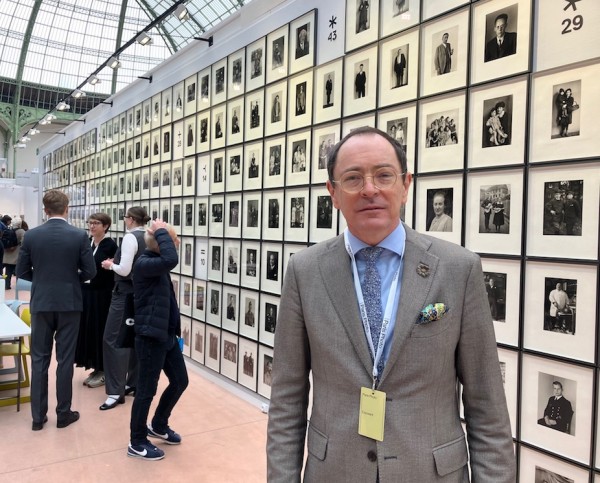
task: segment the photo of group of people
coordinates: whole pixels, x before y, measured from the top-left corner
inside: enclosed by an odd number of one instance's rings
[[[454,109],[444,112],[431,114],[427,115],[426,121],[428,126],[425,133],[426,143],[426,148],[439,147],[458,143],[458,109]]]
[[[580,135],[580,116],[578,111],[580,107],[573,94],[581,92],[581,81],[574,81],[567,84],[556,85],[553,90],[554,94],[553,105],[552,139],[563,137],[576,136]]]
[[[510,185],[504,184],[496,185],[482,185],[480,188],[480,208],[481,206],[479,221],[479,233],[499,233],[506,234],[510,233]]]
[[[544,208],[543,235],[561,235],[582,236],[582,228],[583,180],[562,180],[564,181],[546,182],[544,185]]]

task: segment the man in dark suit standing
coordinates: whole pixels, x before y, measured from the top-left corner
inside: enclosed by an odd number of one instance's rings
[[[44,210],[48,218],[46,223],[27,232],[22,244],[16,269],[17,277],[32,281],[31,302],[32,325],[31,344],[32,372],[31,387],[32,431],[41,430],[47,420],[48,402],[48,368],[52,353],[53,339],[56,340],[57,377],[56,384],[57,406],[57,428],[64,428],[79,419],[79,412],[71,410],[73,367],[82,306],[81,282],[92,279],[97,272],[88,238],[84,231],[69,225],[66,220],[68,212],[68,197],[60,191],[50,190],[43,197]]]
[[[404,70],[406,67],[406,58],[404,54],[401,49],[398,49],[398,53],[394,59],[394,64],[393,66],[396,78],[396,83],[395,87],[399,87],[403,85]]]
[[[517,41],[517,33],[511,32],[506,32],[506,29],[508,21],[508,15],[504,13],[497,15],[495,20],[494,29],[496,36],[486,43],[484,58],[485,62],[496,60],[500,58],[512,55],[516,53]]]
[[[359,66],[359,72],[356,74],[355,83],[356,98],[365,97],[366,91],[366,84],[367,80],[366,78],[366,74],[363,69],[364,65],[361,63]]]

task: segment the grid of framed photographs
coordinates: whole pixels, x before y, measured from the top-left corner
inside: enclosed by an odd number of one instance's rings
[[[342,232],[346,221],[333,207],[325,186],[327,154],[346,132],[365,124],[385,130],[405,148],[415,184],[403,220],[422,232],[461,244],[481,255],[487,292],[499,347],[498,351],[520,467],[520,481],[587,481],[600,467],[598,407],[600,403],[598,336],[598,251],[600,180],[598,169],[600,126],[591,116],[600,110],[600,98],[594,88],[600,69],[598,60],[569,65],[567,57],[550,71],[532,71],[535,43],[530,24],[544,25],[544,19],[535,16],[533,0],[498,0],[396,1],[341,0],[346,11],[345,56],[316,66],[317,10],[309,12],[147,99],[44,157],[44,188],[62,188],[71,195],[71,222],[83,227],[89,213],[102,210],[118,221],[127,206],[138,204],[177,227],[182,241],[179,265],[171,276],[179,290],[185,355],[264,397],[270,396],[273,343],[285,264],[296,251]],[[552,420],[557,392],[568,421]]]

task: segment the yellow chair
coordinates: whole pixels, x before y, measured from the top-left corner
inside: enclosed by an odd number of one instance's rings
[[[30,336],[28,336],[26,345],[23,336],[19,343],[0,344],[0,357],[11,356],[17,358],[19,354],[19,345],[21,346],[22,368],[23,374],[17,374],[18,379],[22,377],[20,387],[29,387],[30,383],[29,372],[26,356],[30,355]],[[29,326],[31,326],[31,316],[29,308],[24,308],[20,316],[21,319]],[[5,383],[0,383],[0,389],[5,390],[17,389],[17,380],[12,381],[8,381]],[[4,405],[2,400],[0,400],[0,406],[6,406]],[[22,402],[25,401],[23,395],[21,398]],[[7,398],[4,402],[9,401]]]

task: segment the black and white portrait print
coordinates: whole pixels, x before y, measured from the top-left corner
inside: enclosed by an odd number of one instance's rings
[[[205,290],[204,286],[198,285],[196,288],[196,308],[199,310],[204,310]]]
[[[335,72],[333,71],[325,74],[323,78],[324,85],[323,96],[322,102],[323,108],[328,108],[333,107],[334,103],[334,95],[336,87],[336,83]]]
[[[251,352],[245,352],[243,357],[243,373],[247,376],[253,377],[254,373],[254,364],[255,366],[254,354]]]
[[[576,312],[577,286],[577,280],[565,278],[546,277],[544,289],[544,330],[564,334],[575,335],[576,327],[576,322],[575,318]]]
[[[281,173],[281,145],[275,145],[270,147],[269,152],[269,176],[279,176]]]
[[[229,176],[235,176],[240,175],[241,171],[240,168],[241,160],[241,156],[239,155],[235,155],[230,157],[229,164]]]
[[[432,65],[431,76],[433,77],[448,74],[457,70],[457,64],[454,46],[457,42],[459,30],[458,25],[444,31],[433,34],[432,42]]]
[[[458,124],[459,112],[457,108],[452,110],[429,114],[426,119],[427,127],[425,134],[426,138],[426,148],[439,147],[449,145],[453,145],[458,143],[458,132],[459,128]]]
[[[489,62],[516,54],[517,50],[517,32],[515,31],[518,24],[518,3],[503,9],[489,13],[486,17],[485,49],[484,54],[484,62]]]
[[[225,88],[225,67],[221,67],[216,70],[215,77],[215,93],[219,94],[224,92]]]
[[[285,38],[282,36],[272,41],[272,68],[275,69],[281,67],[283,63],[285,50]]]
[[[223,206],[220,202],[216,204],[212,205],[212,222],[215,223],[222,223],[223,210]]]
[[[510,234],[510,185],[506,184],[498,184],[496,185],[481,185],[480,191],[479,228],[479,233],[493,233]]]
[[[234,363],[237,363],[237,344],[233,342],[225,340],[224,339],[223,346],[223,357],[227,360]]]
[[[306,150],[306,140],[304,139],[292,143],[292,173],[306,172],[307,155]]]
[[[211,259],[211,269],[214,270],[219,271],[221,268],[221,247],[219,246],[213,246],[212,248]]]
[[[306,101],[307,103],[306,94],[306,90],[307,82],[302,82],[296,85],[295,102],[295,115],[298,116],[306,114]]]
[[[356,34],[360,33],[369,29],[371,25],[370,20],[370,7],[369,0],[356,0]]]
[[[223,158],[221,157],[216,157],[213,161],[213,179],[214,183],[219,183],[223,182]]]
[[[263,360],[264,363],[263,368],[264,366],[263,373],[263,383],[268,386],[271,386],[272,382],[272,375],[273,357],[268,355],[264,355]]]
[[[535,479],[534,483],[575,483],[574,480],[563,476],[559,474],[537,466],[535,468]]]
[[[252,277],[256,277],[256,271],[257,249],[246,249],[246,275]],[[256,304],[253,305],[256,306]]]
[[[409,50],[409,44],[404,44],[390,51],[391,73],[390,85],[393,89],[401,87],[408,83],[408,72]]]
[[[187,102],[192,102],[196,100],[196,82],[191,82],[187,87]]]
[[[412,0],[392,0],[393,2],[393,16],[395,17],[404,13],[408,12],[408,11],[410,7],[410,1]]]
[[[238,227],[239,225],[239,206],[240,202],[237,200],[233,201],[230,201],[229,206],[229,223],[228,223],[230,227]]]
[[[290,222],[289,224],[290,228],[304,228],[305,212],[305,197],[291,197],[290,216]]]
[[[317,196],[317,220],[316,224],[317,228],[332,229],[333,207],[331,198],[328,194],[323,196]]]
[[[319,170],[328,168],[327,167],[328,158],[335,144],[335,135],[333,134],[320,135],[318,140],[319,146],[319,151],[318,168]]]
[[[299,59],[309,54],[310,50],[309,40],[310,26],[308,23],[301,26],[296,29],[296,37],[297,41],[295,53],[295,59]]]
[[[203,202],[199,202],[198,205],[198,226],[202,227],[207,225],[207,203]]]
[[[227,294],[227,299],[226,318],[231,321],[235,321],[236,319],[237,307],[237,296],[234,294],[231,293]]]
[[[266,278],[269,280],[277,281],[279,272],[279,253],[275,251],[267,251],[267,257]]]
[[[364,98],[367,94],[368,90],[369,66],[369,62],[367,58],[362,61],[355,63],[354,70],[355,77],[354,88],[354,99]]]
[[[209,333],[209,358],[210,358],[216,361],[217,359],[218,349],[218,345],[219,339],[217,335],[213,333]]]
[[[279,200],[277,198],[273,198],[268,200],[268,227],[274,229],[279,228],[280,210]]]
[[[233,60],[232,65],[232,69],[231,74],[232,78],[232,82],[234,86],[238,86],[241,85],[243,72],[242,71],[242,58],[238,58]]]
[[[220,298],[220,291],[216,289],[211,289],[211,294],[210,309],[211,313],[217,315],[219,314]]]
[[[387,121],[386,128],[388,134],[399,144],[403,147],[405,154],[407,147],[406,138],[406,134],[408,126],[408,117],[401,118]]]
[[[562,180],[564,181],[546,182],[544,186],[544,208],[543,235],[561,235],[582,236],[582,230],[583,181],[584,180]]]
[[[538,409],[540,417],[537,421],[539,425],[574,436],[578,430],[573,426],[575,421],[573,417],[576,410],[577,381],[572,380],[540,372],[538,379]]]
[[[512,116],[513,110],[513,95],[509,95],[501,97],[485,100],[483,104],[482,135],[482,148],[511,145]]]
[[[453,232],[452,220],[453,212],[453,188],[442,188],[438,189],[427,189],[427,204],[426,223],[427,231],[448,232]]]
[[[270,333],[274,334],[275,333],[277,318],[277,311],[278,307],[275,304],[267,303],[265,305],[265,330]]]
[[[484,281],[491,313],[492,317],[495,322],[506,322],[506,292],[507,274],[498,272],[484,272]]]
[[[247,200],[247,206],[248,210],[247,213],[246,226],[252,228],[258,227],[258,219],[259,215],[258,210],[258,206],[259,200]]]
[[[581,98],[581,80],[578,80],[553,86],[552,112],[553,114],[551,136],[552,139],[564,137],[578,136],[580,133],[580,125],[579,102]]]
[[[208,99],[209,95],[209,76],[208,74],[201,77],[201,98],[204,102]]]
[[[258,48],[251,52],[250,78],[253,79],[262,75],[262,68],[263,48]]]

